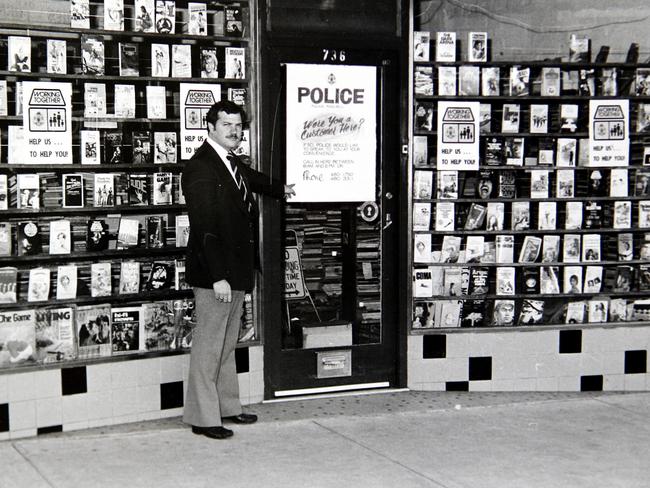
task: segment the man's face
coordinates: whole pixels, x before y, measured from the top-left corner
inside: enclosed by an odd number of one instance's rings
[[[242,123],[241,114],[228,114],[222,111],[218,112],[218,118],[214,126],[208,122],[208,134],[211,139],[228,151],[236,149],[240,143],[242,135]]]
[[[510,304],[502,304],[498,311],[500,319],[500,323],[505,324],[511,324],[514,320],[514,307]]]
[[[479,196],[482,198],[488,198],[490,195],[492,191],[492,183],[490,180],[486,179],[483,179],[479,180]]]

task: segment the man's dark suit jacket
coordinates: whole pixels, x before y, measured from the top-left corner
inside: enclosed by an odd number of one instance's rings
[[[255,201],[250,197],[251,208],[250,213],[231,174],[217,153],[206,141],[186,164],[182,177],[182,188],[186,200],[190,223],[190,232],[187,250],[185,279],[188,285],[211,289],[214,282],[226,279],[233,290],[252,290],[254,283],[254,269],[259,266],[257,243],[259,213]],[[249,190],[279,198],[284,196],[284,184],[250,168],[241,161],[237,161],[237,170],[243,177]]]

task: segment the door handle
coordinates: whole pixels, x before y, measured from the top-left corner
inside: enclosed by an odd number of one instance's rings
[[[386,213],[385,222],[386,222],[382,229],[383,230],[385,230],[390,227],[393,223],[392,218],[390,213]]]

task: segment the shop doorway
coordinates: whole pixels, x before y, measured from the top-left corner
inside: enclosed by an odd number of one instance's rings
[[[371,181],[370,196],[364,200],[344,201],[339,194],[335,201],[285,202],[278,208],[266,208],[264,216],[264,258],[272,261],[270,275],[265,271],[264,307],[265,395],[267,399],[317,393],[398,386],[398,231],[400,155],[399,150],[399,68],[396,53],[389,50],[351,49],[347,46],[326,47],[316,46],[296,47],[295,42],[276,42],[262,53],[262,151],[270,155],[264,169],[285,179],[287,157],[291,158],[291,137],[287,138],[287,123],[291,116],[291,103],[287,106],[288,67],[298,64],[318,70],[332,68],[332,78],[340,67],[371,66],[374,88],[375,143],[371,164],[373,174],[359,182],[364,187]],[[331,188],[333,196],[339,188],[334,180]]]

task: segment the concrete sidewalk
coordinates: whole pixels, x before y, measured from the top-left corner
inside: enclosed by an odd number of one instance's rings
[[[230,440],[217,441],[194,435],[178,418],[43,436],[0,443],[0,487],[159,487],[370,487],[521,488],[550,487],[629,488],[650,486],[650,425],[650,393],[515,394],[511,393],[437,393],[408,391],[256,405],[249,409],[262,417],[256,425],[234,426],[235,436]]]

